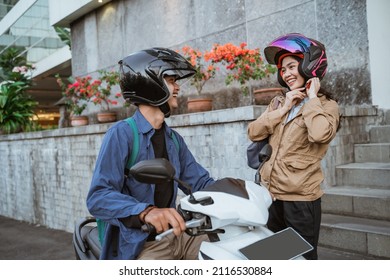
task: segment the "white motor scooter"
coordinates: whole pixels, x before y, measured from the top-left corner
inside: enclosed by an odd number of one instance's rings
[[[266,226],[268,218],[268,209],[273,201],[267,189],[260,184],[260,179],[257,172],[255,182],[229,178],[222,179],[200,191],[191,194],[191,187],[186,183],[175,177],[175,170],[168,160],[162,159],[153,159],[138,162],[130,170],[130,174],[137,180],[144,183],[157,184],[173,180],[177,181],[180,185],[188,189],[190,194],[180,199],[180,203],[177,209],[186,222],[187,234],[194,236],[207,234],[210,240],[201,244],[199,255],[199,259],[204,260],[208,259],[221,260],[272,260],[305,259],[301,256],[314,248],[291,228],[275,233],[269,230]],[[73,242],[77,259],[99,259],[101,248],[95,223],[95,218],[91,217],[82,220],[76,226],[73,238]],[[264,158],[260,161],[264,162],[268,159],[271,152],[270,147],[267,153],[267,147],[263,149],[259,156]],[[157,242],[165,236],[173,233],[172,228],[156,236]],[[155,228],[146,224],[141,228],[147,232],[152,232]]]
[[[267,189],[252,182],[248,181],[242,181],[243,185],[234,183],[227,179],[223,179],[221,187],[217,190],[212,186],[206,190],[197,192],[193,194],[196,201],[211,201],[213,202],[205,205],[201,203],[192,203],[189,197],[182,198],[180,202],[180,207],[182,211],[196,214],[207,228],[204,227],[199,230],[210,234],[210,242],[203,242],[200,248],[199,259],[229,260],[251,258],[245,255],[244,248],[275,234],[265,227],[268,217],[268,208],[272,202],[271,197]],[[197,227],[196,229],[191,231],[199,231]],[[268,251],[262,254],[267,255]]]
[[[230,260],[240,260],[244,259],[259,260],[281,260],[301,258],[303,254],[314,248],[290,227],[276,234],[265,227],[268,219],[268,209],[272,202],[271,195],[265,187],[259,184],[260,178],[256,177],[257,183],[250,181],[244,181],[239,179],[227,178],[222,179],[202,190],[181,198],[178,210],[186,221],[187,233],[194,236],[204,234],[209,236],[210,242],[202,242],[199,253],[199,259]],[[171,164],[165,159],[154,159],[137,163],[131,168],[130,173],[138,181],[157,184],[165,181],[174,180],[189,190],[192,188],[175,176],[175,171]],[[165,236],[173,233],[171,229],[156,236],[156,241],[160,240]],[[144,230],[150,232],[150,226],[145,225]]]

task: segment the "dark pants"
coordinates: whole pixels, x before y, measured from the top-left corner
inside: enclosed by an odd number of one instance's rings
[[[318,259],[317,250],[321,220],[321,198],[314,201],[279,201],[281,200],[274,201],[269,209],[269,217],[267,225],[270,230],[274,232],[277,232],[291,226],[296,231],[309,243],[315,248],[313,250],[303,255],[307,259],[311,259],[315,260]]]

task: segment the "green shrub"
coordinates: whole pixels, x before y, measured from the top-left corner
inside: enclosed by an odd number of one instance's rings
[[[34,110],[38,103],[25,93],[25,92],[28,87],[27,83],[21,82],[5,81],[0,84],[0,130],[4,133],[14,133],[18,132],[31,130],[33,124],[32,117],[35,115]]]

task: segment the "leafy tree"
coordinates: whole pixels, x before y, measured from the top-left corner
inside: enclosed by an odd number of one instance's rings
[[[22,51],[22,50],[18,48],[12,47],[13,48],[9,48],[3,52],[0,56],[0,82],[8,80],[15,80],[11,78],[14,74],[13,75],[13,70],[15,66],[19,66],[28,65],[26,59],[25,55],[21,55]]]
[[[69,28],[59,27],[54,27],[55,30],[57,34],[63,43],[64,43],[69,46],[70,49],[71,47],[71,37],[70,30]]]

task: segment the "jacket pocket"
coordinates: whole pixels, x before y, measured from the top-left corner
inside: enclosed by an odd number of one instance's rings
[[[285,161],[286,165],[289,169],[293,171],[295,169],[301,170],[305,170],[309,168],[316,160],[317,159],[311,160],[306,160],[300,159],[302,160],[295,159],[297,160],[287,160]]]
[[[306,170],[312,168],[320,163],[321,159],[321,158],[309,153],[307,154],[292,152],[288,152],[284,157],[284,161],[287,168],[291,169]]]
[[[287,178],[287,188],[289,193],[293,193],[302,195],[306,195],[313,192],[313,189],[318,186],[318,182],[322,180],[320,162],[319,158],[308,155],[301,155],[299,156],[295,155],[284,161],[285,171]]]

